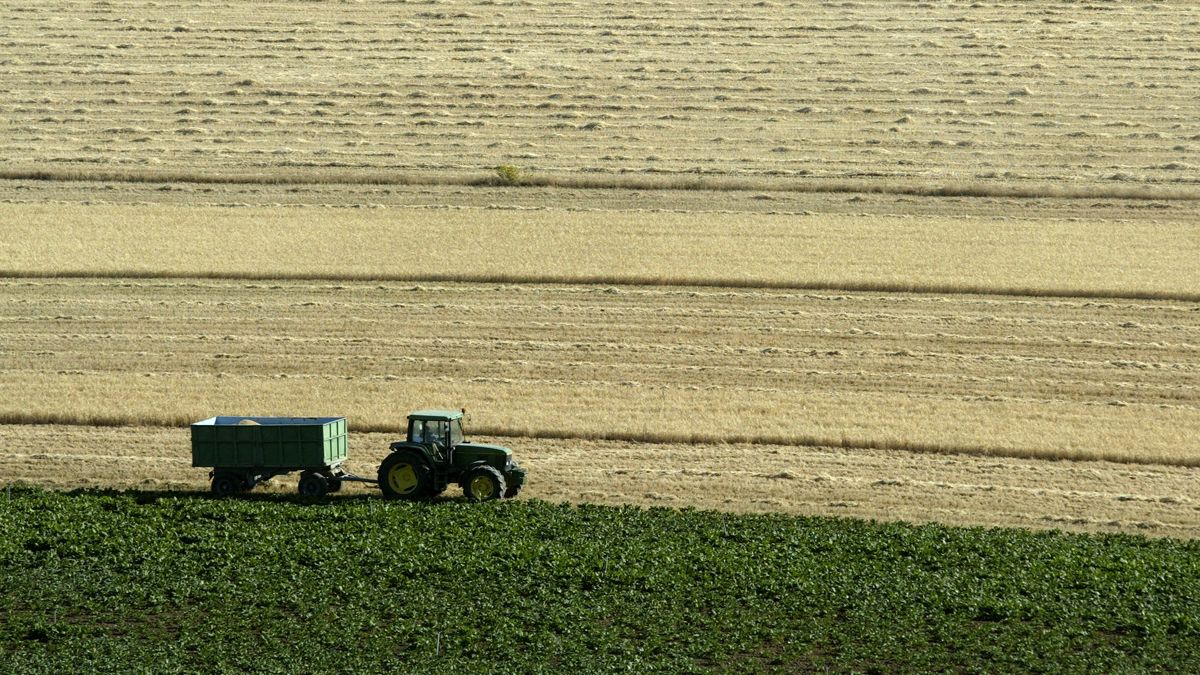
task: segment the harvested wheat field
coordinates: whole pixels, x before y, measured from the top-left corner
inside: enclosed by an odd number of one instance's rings
[[[923,448],[1028,457],[1108,459],[1200,466],[1200,410],[1195,377],[1200,369],[1200,328],[1194,305],[1175,302],[807,292],[749,289],[536,285],[345,283],[73,279],[4,281],[3,414],[15,420],[112,418],[131,424],[181,424],[221,411],[253,411],[257,414],[348,414],[360,428],[397,428],[404,410],[468,400],[487,410],[484,425],[498,433],[637,440],[724,440],[860,447]]]
[[[0,155],[12,174],[83,175],[104,169],[137,178],[159,169],[219,177],[232,174],[333,180],[348,173],[386,180],[387,172],[450,179],[506,162],[555,176],[646,175],[671,185],[705,175],[719,182],[741,177],[863,180],[874,186],[1010,188],[1137,192],[1168,188],[1195,198],[1195,72],[1200,60],[1200,10],[1191,2],[1069,4],[988,2],[757,3],[740,7],[721,2],[508,3],[447,0],[433,3],[141,2],[82,3],[52,0],[0,8],[4,135]]]
[[[434,3],[42,2],[0,9],[0,471],[7,479],[52,486],[203,490],[206,471],[189,467],[186,423],[217,414],[348,416],[353,470],[368,475],[411,408],[467,406],[481,435],[511,446],[532,471],[528,495],[554,501],[624,503],[1200,537],[1200,130],[1195,129],[1200,11],[1193,3],[755,3]]]

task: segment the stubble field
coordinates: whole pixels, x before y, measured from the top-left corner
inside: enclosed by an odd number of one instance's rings
[[[876,187],[984,184],[1046,189],[1143,190],[1162,185],[1195,198],[1197,130],[1192,126],[1200,11],[1190,2],[1058,4],[880,2],[727,4],[719,2],[510,3],[470,0],[406,3],[73,2],[60,0],[0,7],[5,136],[0,155],[11,170],[111,171],[136,176],[157,169],[222,175],[299,173],[314,178],[395,172],[451,178],[509,161],[542,173],[785,178],[858,179]]]
[[[185,423],[215,414],[347,414],[355,469],[367,474],[410,407],[470,407],[482,435],[513,446],[533,471],[529,494],[551,500],[654,504],[1197,536],[1200,531],[1200,376],[1200,244],[1193,108],[1200,13],[1188,3],[1079,5],[959,3],[717,4],[279,3],[48,3],[0,8],[0,177],[0,464],[10,478],[46,485],[203,489],[204,471],[189,468]],[[521,167],[521,185],[505,185],[489,168],[503,162]]]

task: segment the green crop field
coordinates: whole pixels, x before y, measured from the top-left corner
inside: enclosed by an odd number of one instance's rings
[[[520,502],[468,507],[462,503],[408,504],[361,498],[309,503],[278,498],[217,501],[188,493],[65,493],[17,487],[0,496],[0,585],[0,671],[9,672],[176,670],[400,670],[408,672],[718,671],[741,672],[990,670],[1099,672],[1200,669],[1200,543],[1116,535],[1085,535],[889,524],[834,519]]]

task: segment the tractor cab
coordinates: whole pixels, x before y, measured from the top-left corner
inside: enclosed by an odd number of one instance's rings
[[[457,446],[465,442],[462,424],[463,412],[436,410],[424,410],[411,413],[408,417],[407,442],[431,447],[431,451],[442,458],[449,459],[449,453]]]

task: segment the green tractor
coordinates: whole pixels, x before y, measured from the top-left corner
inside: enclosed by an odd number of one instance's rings
[[[470,442],[465,439],[463,429],[464,411],[422,410],[408,415],[407,439],[390,444],[391,452],[381,463],[378,472],[378,484],[386,498],[413,500],[429,499],[441,494],[452,483],[458,483],[469,501],[484,501],[517,496],[525,482],[526,471],[515,462],[510,449],[501,446]]]

